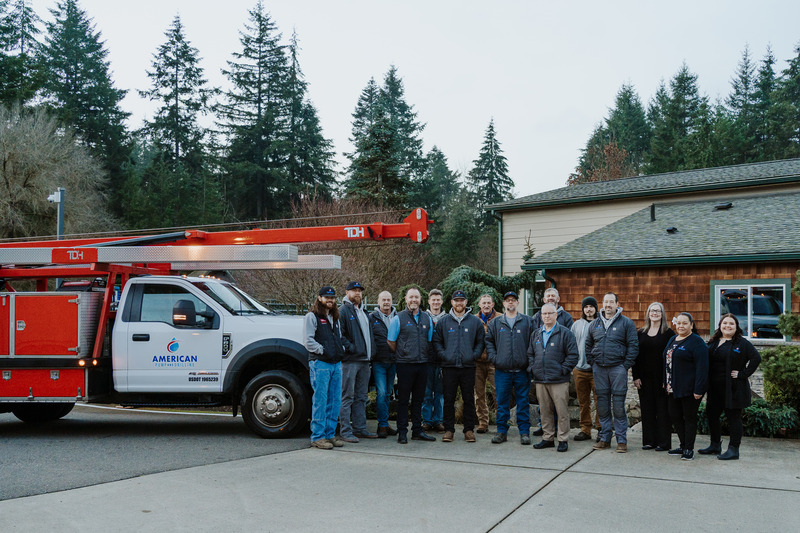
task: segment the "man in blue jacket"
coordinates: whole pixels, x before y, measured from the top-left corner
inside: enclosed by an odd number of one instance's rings
[[[625,403],[627,393],[628,371],[634,364],[638,355],[638,336],[636,328],[632,320],[622,315],[623,308],[619,306],[617,294],[609,292],[604,295],[602,309],[599,316],[590,324],[585,347],[587,361],[592,367],[596,391],[596,404],[601,427],[598,442],[592,447],[599,450],[609,448],[612,434],[612,423],[617,442],[616,452],[627,453],[627,432],[628,424]]]
[[[463,405],[464,437],[467,442],[476,442],[474,431],[477,420],[474,399],[475,373],[476,362],[483,354],[485,333],[482,321],[466,307],[467,301],[465,291],[457,290],[452,293],[450,313],[437,322],[433,343],[437,358],[442,367],[444,406],[443,413],[445,433],[441,441],[450,442],[454,441],[455,423],[455,401],[457,390],[461,390]]]
[[[577,363],[579,355],[575,337],[569,328],[557,323],[557,309],[554,304],[548,303],[543,305],[540,311],[542,326],[533,331],[528,351],[529,369],[536,385],[536,391],[542,413],[550,413],[555,409],[558,420],[557,426],[558,452],[566,452],[568,448],[568,440],[570,425],[570,417],[568,408],[569,392],[569,383],[572,371]],[[541,441],[533,446],[537,449],[555,447],[556,428],[553,418],[549,416],[542,416],[543,437]]]
[[[532,331],[531,320],[529,316],[517,313],[518,297],[514,291],[505,293],[503,301],[505,313],[488,323],[485,340],[488,359],[495,369],[495,380],[497,403],[497,433],[492,439],[492,444],[506,443],[512,391],[516,399],[518,428],[522,445],[530,445],[530,411],[529,407],[530,377],[527,371],[528,363],[527,352]]]

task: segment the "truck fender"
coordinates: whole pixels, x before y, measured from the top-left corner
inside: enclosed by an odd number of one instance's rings
[[[303,345],[295,341],[284,339],[263,339],[254,342],[246,346],[238,352],[232,359],[225,374],[223,385],[223,392],[231,392],[233,387],[240,372],[253,358],[259,357],[266,353],[276,353],[285,355],[302,364],[304,368],[308,369],[308,352]]]

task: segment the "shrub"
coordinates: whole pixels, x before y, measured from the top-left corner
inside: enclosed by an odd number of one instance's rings
[[[766,399],[772,404],[784,404],[792,407],[796,410],[800,410],[800,346],[779,346],[772,349],[764,351],[761,366],[764,378]]]
[[[783,435],[785,431],[794,431],[800,428],[800,418],[796,409],[787,405],[776,405],[760,399],[755,399],[750,406],[744,409],[742,414],[743,430],[745,436],[760,437],[772,437]],[[709,434],[709,427],[706,415],[706,402],[700,404],[698,415],[698,433]],[[721,418],[722,432],[727,435],[729,431],[727,418],[723,412]]]

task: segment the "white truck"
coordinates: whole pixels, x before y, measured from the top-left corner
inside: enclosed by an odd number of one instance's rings
[[[231,282],[213,278],[178,275],[179,271],[195,268],[337,268],[341,260],[332,256],[298,256],[296,247],[263,243],[410,237],[419,243],[427,239],[430,222],[424,210],[418,208],[401,223],[210,233],[190,231],[141,239],[90,239],[0,244],[0,412],[10,412],[25,422],[51,422],[68,414],[76,402],[111,403],[126,406],[232,406],[234,416],[240,410],[247,427],[264,438],[291,435],[308,425],[311,393],[300,317],[274,314]],[[20,280],[35,280],[37,291],[16,292],[13,286]],[[47,291],[54,278],[83,280],[63,283],[54,291]]]

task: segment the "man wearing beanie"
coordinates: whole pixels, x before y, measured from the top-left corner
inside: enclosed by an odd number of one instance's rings
[[[572,325],[571,330],[576,338],[579,354],[578,363],[573,371],[573,374],[580,411],[580,431],[573,439],[577,441],[589,440],[591,436],[592,423],[591,414],[591,399],[590,394],[596,398],[592,369],[590,364],[588,364],[585,351],[585,343],[590,323],[597,317],[598,303],[594,297],[588,296],[582,300],[581,308],[582,312],[581,318]],[[599,418],[595,412],[595,426],[599,428]]]

